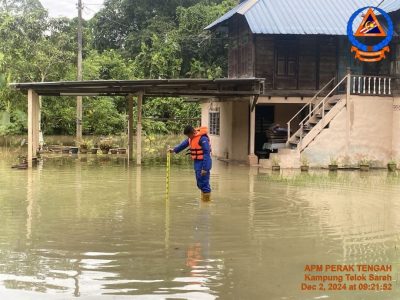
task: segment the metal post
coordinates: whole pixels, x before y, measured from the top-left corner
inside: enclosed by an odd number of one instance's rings
[[[305,124],[301,123],[300,134],[300,141],[298,146],[298,150],[301,151],[302,149],[303,135],[304,129],[304,125]]]
[[[347,157],[349,153],[350,133],[350,112],[351,106],[350,106],[351,86],[351,72],[350,68],[347,68],[347,74],[346,93],[346,110],[347,114],[346,119],[346,155]]]
[[[350,68],[347,68],[347,75],[346,92],[346,107],[348,104],[348,102],[350,98],[351,90],[351,72]]]

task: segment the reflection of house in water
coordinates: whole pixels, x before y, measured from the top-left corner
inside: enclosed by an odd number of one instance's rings
[[[400,156],[400,140],[396,133],[400,127],[400,99],[396,94],[397,85],[394,78],[400,76],[400,49],[396,33],[390,45],[391,51],[383,61],[373,63],[361,62],[354,58],[346,33],[347,23],[353,13],[359,8],[372,5],[378,5],[380,1],[361,0],[356,2],[341,0],[288,1],[260,0],[246,0],[208,26],[209,30],[226,31],[229,37],[229,78],[265,78],[264,89],[257,102],[249,102],[239,98],[221,102],[212,100],[202,103],[202,122],[210,127],[214,155],[235,160],[248,160],[255,165],[261,157],[261,163],[268,165],[268,152],[284,147],[278,151],[283,167],[292,167],[299,163],[300,152],[306,154],[313,164],[328,164],[331,157],[349,156],[354,163],[362,156],[384,163],[393,156]],[[400,2],[396,0],[386,0],[379,6],[389,14],[398,32],[400,24]],[[283,140],[267,140],[266,132],[272,124],[279,124],[292,132]],[[353,27],[361,23],[362,19],[361,13],[357,18]],[[349,68],[352,74],[346,79]],[[385,24],[382,16],[377,17]]]

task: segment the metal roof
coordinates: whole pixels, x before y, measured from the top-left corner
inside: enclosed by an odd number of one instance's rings
[[[370,6],[378,6],[381,0],[248,0],[243,2],[205,28],[206,29],[212,29],[225,22],[235,15],[244,15],[253,34],[313,34],[336,35],[346,35],[346,27],[351,15],[359,8]],[[400,0],[385,0],[379,7],[389,13],[400,10]]]
[[[154,96],[175,97],[179,96],[210,97],[227,97],[238,96],[236,97],[256,96],[260,94],[263,90],[264,79],[254,78],[234,79],[223,78],[214,80],[202,79],[160,79],[138,80],[108,80],[86,81],[39,82],[19,83],[13,83],[9,85],[14,88],[21,91],[26,92],[31,89],[40,95],[55,96],[95,96],[118,95],[126,95],[141,92],[148,96]]]

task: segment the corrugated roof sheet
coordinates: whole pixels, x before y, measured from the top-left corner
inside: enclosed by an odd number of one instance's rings
[[[339,35],[346,35],[346,29],[349,18],[356,10],[362,7],[379,5],[382,0],[248,0],[240,4],[205,28],[211,29],[226,21],[236,14],[243,15],[246,19],[253,34],[316,34]],[[389,13],[400,9],[400,0],[385,0],[379,7]]]

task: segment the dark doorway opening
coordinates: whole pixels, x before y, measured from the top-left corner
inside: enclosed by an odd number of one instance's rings
[[[268,158],[268,154],[267,151],[263,150],[263,146],[267,139],[266,135],[266,131],[274,124],[275,118],[274,119],[275,111],[275,107],[271,105],[261,105],[256,105],[255,120],[255,151],[256,155],[260,158]]]

